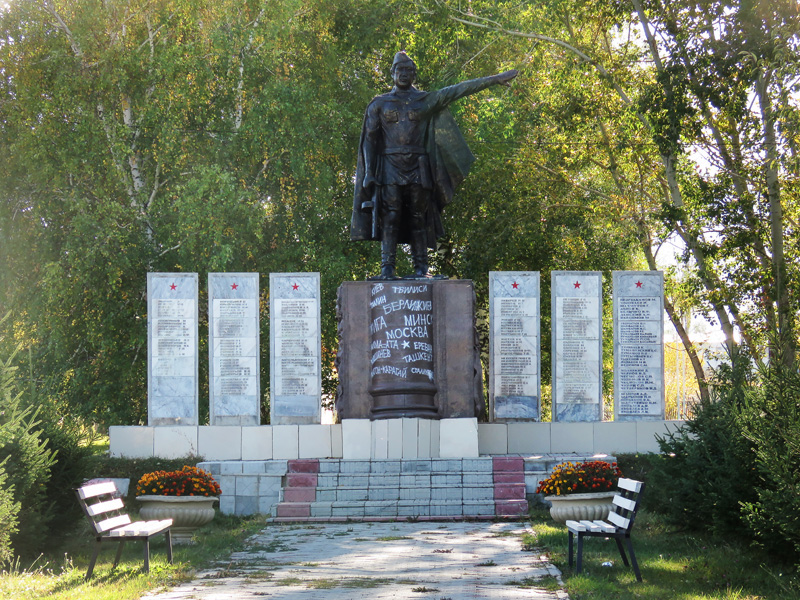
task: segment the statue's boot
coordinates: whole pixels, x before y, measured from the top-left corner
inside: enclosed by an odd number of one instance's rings
[[[428,263],[427,240],[427,231],[423,229],[412,230],[411,248],[415,277],[428,277]]]
[[[395,279],[397,235],[397,228],[384,228],[381,246],[381,270],[380,279]]]

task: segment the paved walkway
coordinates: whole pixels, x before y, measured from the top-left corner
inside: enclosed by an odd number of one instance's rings
[[[433,600],[488,599],[569,600],[564,591],[546,591],[558,587],[560,572],[536,552],[523,551],[521,537],[526,530],[524,524],[507,522],[391,522],[385,523],[274,524],[267,527],[248,541],[246,549],[231,556],[229,563],[199,574],[195,580],[169,591],[145,596],[148,600],[314,599],[333,600],[419,598]]]

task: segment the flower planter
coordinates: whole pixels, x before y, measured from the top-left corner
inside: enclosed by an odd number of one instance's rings
[[[599,492],[597,493],[588,493],[572,494],[561,496],[546,496],[545,500],[551,502],[550,514],[554,521],[563,524],[568,520],[606,520],[613,506],[612,501],[616,492]]]
[[[219,499],[215,497],[195,496],[176,496],[145,495],[135,497],[142,505],[140,511],[142,518],[149,520],[173,519],[173,525],[171,530],[173,543],[178,544],[190,544],[193,533],[196,529],[210,523],[215,515],[213,504]]]

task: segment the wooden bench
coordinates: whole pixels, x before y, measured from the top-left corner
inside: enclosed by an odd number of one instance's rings
[[[637,581],[641,582],[642,578],[631,541],[631,533],[642,493],[644,489],[644,483],[630,479],[621,478],[618,483],[619,492],[613,499],[614,508],[610,513],[607,521],[600,520],[592,521],[585,520],[579,521],[567,520],[566,525],[569,532],[568,550],[569,554],[569,567],[573,566],[573,539],[577,534],[577,566],[576,573],[581,573],[582,567],[583,537],[599,537],[615,539],[620,555],[625,566],[630,566],[623,546],[623,539],[628,550],[633,568]]]
[[[123,501],[117,497],[117,490],[113,481],[103,483],[89,484],[75,490],[79,502],[91,526],[96,542],[85,579],[90,579],[101,547],[102,542],[115,542],[119,544],[112,569],[116,567],[121,557],[125,542],[131,540],[142,540],[144,544],[144,572],[149,572],[149,542],[150,538],[162,533],[166,536],[168,562],[173,563],[171,532],[172,519],[133,522],[125,511]]]

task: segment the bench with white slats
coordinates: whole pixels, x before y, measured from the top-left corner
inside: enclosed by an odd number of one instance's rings
[[[91,577],[102,543],[111,541],[119,543],[113,567],[115,568],[119,562],[125,542],[131,540],[142,540],[144,544],[144,572],[149,572],[149,538],[164,533],[166,540],[168,561],[173,562],[171,538],[172,519],[133,522],[124,510],[124,502],[116,497],[117,491],[115,484],[110,482],[89,484],[75,490],[79,502],[94,534],[96,542],[86,576],[87,581]]]
[[[623,545],[624,540],[629,552],[634,572],[638,581],[642,581],[641,575],[631,541],[631,533],[642,493],[644,489],[644,483],[630,479],[620,478],[618,484],[619,492],[613,499],[613,508],[606,521],[602,520],[589,521],[585,520],[577,521],[571,520],[565,521],[569,534],[568,550],[569,554],[569,566],[573,566],[573,539],[577,535],[577,565],[576,572],[580,573],[582,569],[583,537],[595,537],[614,538],[625,566],[630,566]]]

